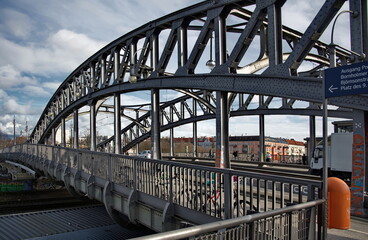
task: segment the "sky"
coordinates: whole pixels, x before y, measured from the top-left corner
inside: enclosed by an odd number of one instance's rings
[[[68,75],[85,60],[111,41],[148,22],[183,8],[199,2],[198,0],[124,0],[65,0],[61,1],[51,0],[0,0],[0,131],[7,134],[13,134],[13,118],[16,117],[16,132],[25,136],[26,122],[31,132],[44,108],[55,91]],[[286,137],[301,140],[308,136],[308,118],[295,116],[267,116],[266,121],[266,135],[276,137]],[[287,26],[303,32],[309,24],[322,4],[320,0],[303,1],[289,0],[285,5],[282,23]],[[242,117],[230,119],[230,134],[254,135],[258,133],[258,119],[254,117]],[[347,17],[340,16],[339,25],[335,30],[335,42],[348,48],[349,44],[347,37],[343,34],[348,26]],[[215,134],[214,125],[210,128],[207,123],[200,124],[199,136],[205,135],[210,136]],[[185,126],[178,129],[178,135],[186,135],[189,129]],[[139,100],[139,96],[129,96],[129,102],[135,102]],[[329,42],[329,29],[321,39]],[[282,128],[286,123],[289,129]]]

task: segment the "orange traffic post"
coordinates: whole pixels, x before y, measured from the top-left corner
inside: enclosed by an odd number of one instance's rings
[[[330,177],[328,180],[328,228],[345,229],[350,229],[350,190],[347,184],[342,180],[338,178],[334,177]]]

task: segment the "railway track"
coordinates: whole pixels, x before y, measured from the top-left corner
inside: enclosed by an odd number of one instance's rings
[[[308,168],[304,166],[296,165],[288,164],[290,165],[284,164],[276,164],[260,163],[262,164],[251,162],[253,163],[238,161],[232,161],[231,168],[235,170],[245,171],[250,172],[256,173],[269,174],[295,178],[318,181],[322,178],[319,176],[312,175],[308,173]],[[188,159],[175,159],[174,161],[185,163],[189,163],[194,164],[214,167],[214,161],[208,160],[197,160],[193,161]]]

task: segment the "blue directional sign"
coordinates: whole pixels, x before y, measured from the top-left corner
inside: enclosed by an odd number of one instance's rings
[[[349,95],[364,94],[368,94],[368,62],[363,62],[359,63],[353,64],[335,68],[325,69],[325,98],[344,96]]]

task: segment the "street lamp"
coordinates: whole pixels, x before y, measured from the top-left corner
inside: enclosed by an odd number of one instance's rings
[[[212,59],[212,53],[213,37],[211,32],[210,41],[210,59],[206,62],[206,66],[211,70],[216,66],[216,62]]]
[[[337,20],[341,14],[347,13],[352,14],[353,17],[357,17],[358,16],[358,12],[354,12],[349,10],[343,10],[345,11],[341,11],[336,17],[333,23],[331,33],[331,41],[329,45],[330,59],[330,67],[336,67],[336,46],[334,43],[334,31]]]

